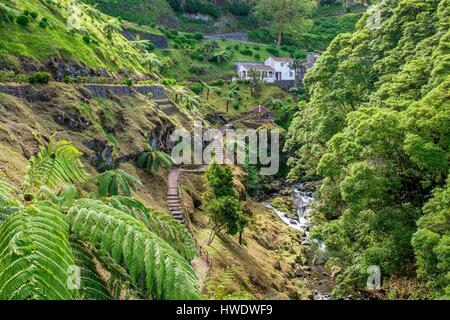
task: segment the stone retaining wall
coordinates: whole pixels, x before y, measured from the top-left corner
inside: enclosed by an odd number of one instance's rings
[[[152,99],[158,100],[167,98],[164,86],[160,85],[137,85],[135,86],[119,85],[91,84],[81,85],[80,86],[88,90],[92,96],[105,98],[112,95],[121,96],[130,96],[138,93],[144,95],[152,94]],[[3,93],[16,96],[30,101],[39,100],[41,95],[45,95],[45,90],[40,90],[41,88],[45,88],[45,86],[40,87],[38,86],[32,86],[28,84],[0,84],[0,93]]]

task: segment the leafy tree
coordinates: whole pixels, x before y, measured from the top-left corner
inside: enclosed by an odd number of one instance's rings
[[[229,108],[229,106],[235,103],[239,98],[241,93],[240,90],[239,86],[235,85],[230,85],[225,95],[226,103],[226,111],[228,114]]]
[[[31,159],[23,192],[5,183],[0,184],[0,299],[107,299],[125,296],[148,299],[189,299],[198,297],[198,287],[194,272],[186,259],[191,259],[195,253],[194,242],[188,233],[181,230],[181,226],[170,217],[164,218],[134,199],[119,197],[107,198],[103,201],[84,198],[74,187],[66,184],[84,182],[87,176],[79,159],[80,153],[66,141],[54,142],[52,137],[47,147],[41,147],[39,154]],[[108,281],[96,271],[98,264],[111,275]],[[81,271],[78,278],[76,269]]]
[[[113,34],[122,31],[122,29],[120,25],[120,22],[116,19],[109,19],[105,24],[103,27],[103,31],[105,34],[107,38],[107,39],[112,40],[112,38]]]
[[[344,271],[338,276],[334,296],[354,295],[365,285],[367,266],[379,265],[385,280],[393,276],[414,277],[416,268],[419,278],[415,281],[425,281],[429,289],[429,297],[444,297],[448,294],[446,275],[448,255],[447,246],[448,224],[445,220],[445,183],[449,170],[449,121],[448,104],[450,81],[447,59],[449,52],[448,19],[443,17],[448,10],[448,1],[384,1],[378,5],[383,17],[380,29],[369,29],[367,25],[368,13],[362,17],[354,34],[340,34],[319,58],[314,68],[308,72],[304,80],[309,101],[300,101],[299,110],[290,126],[286,149],[290,154],[290,179],[318,179],[322,181],[318,194],[317,215],[323,217],[323,221],[312,231],[312,235],[326,244],[333,263],[340,265]]]
[[[162,151],[155,150],[147,143],[144,150],[136,159],[136,164],[139,168],[143,168],[149,173],[153,171],[157,173],[161,166],[167,168],[171,166],[173,162],[171,156]]]
[[[208,243],[211,244],[218,233],[225,229],[226,229],[228,234],[233,235],[239,233],[240,235],[239,241],[242,245],[242,234],[245,227],[248,223],[248,219],[242,211],[239,199],[238,198],[234,189],[234,177],[230,168],[226,167],[222,168],[218,163],[211,163],[204,175],[207,183],[207,190],[203,197],[208,200],[206,208],[211,215],[211,221],[213,225]]]
[[[261,0],[256,4],[255,9],[256,16],[262,21],[270,21],[270,30],[277,38],[277,44],[279,47],[282,43],[283,37],[286,34],[296,35],[307,27],[307,18],[308,16],[316,6],[316,0]]]
[[[127,196],[131,196],[132,190],[143,186],[139,178],[137,178],[120,169],[116,169],[112,170],[109,170],[96,176],[96,179],[99,187],[98,191],[99,197],[104,197],[113,196],[121,194]]]
[[[256,96],[262,89],[263,85],[264,84],[259,72],[256,70],[252,68],[249,71],[249,82],[251,93],[252,96]]]

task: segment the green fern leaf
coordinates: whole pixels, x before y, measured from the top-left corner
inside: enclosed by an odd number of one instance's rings
[[[76,265],[80,268],[81,285],[80,290],[82,299],[93,300],[108,300],[112,298],[105,283],[97,271],[94,261],[94,257],[78,238],[72,236],[70,239],[70,243],[73,253]]]
[[[44,202],[36,202],[22,209],[8,218],[0,227],[0,299],[16,299],[20,300],[27,299],[72,299],[77,296],[77,291],[69,289],[67,285],[69,279],[68,268],[75,265],[68,239],[68,225],[60,212],[52,208],[51,204]]]
[[[168,243],[176,250],[188,260],[192,260],[197,254],[195,240],[184,226],[170,216],[161,212],[155,211],[149,208],[137,200],[131,198],[120,196],[116,196],[103,200],[105,201],[115,208],[124,212],[145,223],[146,227]]]
[[[70,142],[63,140],[56,142],[51,137],[47,147],[41,147],[40,152],[36,156],[31,158],[25,181],[25,185],[28,189],[33,188],[39,189],[41,186],[46,185],[53,189],[59,189],[68,183],[73,184],[84,182],[88,176],[79,158],[83,154],[75,148]]]
[[[167,243],[146,227],[144,223],[125,213],[102,202],[90,199],[77,200],[67,216],[67,220],[72,227],[72,231],[90,244],[108,252],[116,262],[126,268],[133,281],[136,285],[146,284],[141,288],[147,298],[164,299],[191,299],[198,298],[199,292],[197,280],[192,268],[182,256]],[[176,277],[178,282],[174,285],[166,282],[165,277],[171,278]]]

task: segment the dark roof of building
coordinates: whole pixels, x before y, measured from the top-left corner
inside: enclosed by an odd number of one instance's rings
[[[275,71],[275,69],[270,66],[262,65],[245,65],[244,67],[249,70],[252,69],[256,70],[257,71]]]
[[[272,112],[265,107],[261,105],[256,106],[258,107],[253,108],[250,112],[259,113],[270,113]]]
[[[264,62],[247,61],[237,61],[236,60],[235,65],[252,66],[252,65],[256,66],[260,65],[264,65]]]

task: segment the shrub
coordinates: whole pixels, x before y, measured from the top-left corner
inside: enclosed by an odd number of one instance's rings
[[[250,49],[243,49],[245,50],[241,50],[240,52],[243,56],[244,55],[250,56],[254,54],[253,53]]]
[[[194,39],[197,40],[202,40],[204,38],[204,34],[201,32],[196,32],[194,35]]]
[[[89,35],[84,35],[83,38],[84,43],[89,44],[91,43],[91,39]]]
[[[240,0],[229,0],[227,5],[226,8],[229,12],[237,16],[247,16],[250,14],[251,10],[251,5],[247,3]]]
[[[48,23],[42,19],[38,24],[40,28],[45,29],[48,25]]]
[[[280,54],[279,50],[275,48],[271,47],[270,47],[266,49],[266,51],[275,56],[279,56]]]
[[[128,78],[124,79],[122,83],[128,86],[132,86],[133,84],[133,80]]]
[[[223,79],[220,79],[213,81],[209,83],[212,86],[221,86],[225,84],[225,81]]]
[[[220,17],[220,11],[219,7],[209,2],[204,1],[200,0],[186,0],[185,6],[184,7],[184,11],[190,13],[199,13],[206,14],[210,15],[216,19]]]
[[[297,59],[305,59],[307,55],[305,52],[298,51],[292,54],[291,55],[292,58]]]
[[[200,75],[202,75],[206,73],[206,67],[202,66],[199,66],[193,65],[189,67],[188,71],[193,74]]]
[[[283,45],[279,48],[281,48],[281,50],[288,52],[289,51],[289,47],[287,45]]]
[[[64,77],[63,82],[67,84],[73,83],[73,81],[74,81],[72,77],[68,75],[67,75],[65,76]]]
[[[195,94],[200,95],[203,91],[204,90],[204,86],[200,83],[196,83],[191,86],[191,89]]]
[[[259,45],[255,45],[254,47],[254,51],[255,50],[259,51],[261,48]]]
[[[161,82],[164,85],[174,85],[176,84],[176,80],[175,79],[167,78],[163,78]]]
[[[26,75],[17,73],[13,71],[6,71],[0,70],[0,83],[6,83],[10,82],[21,83],[27,82],[28,78]]]
[[[24,15],[20,15],[22,16],[18,16],[16,19],[17,24],[21,25],[21,26],[25,27],[29,24],[30,20],[28,16]]]
[[[46,72],[35,72],[35,73],[31,75],[28,79],[28,82],[31,84],[47,84],[50,80],[52,77],[50,73]]]
[[[256,60],[260,60],[261,59],[261,55],[258,53],[257,52],[254,56],[254,57]]]
[[[239,50],[240,48],[240,47],[237,43],[234,47],[235,50]]]

